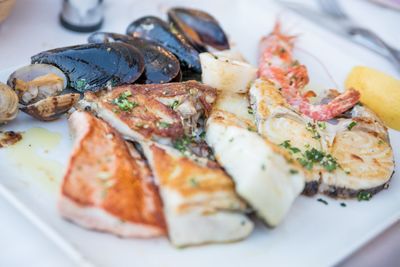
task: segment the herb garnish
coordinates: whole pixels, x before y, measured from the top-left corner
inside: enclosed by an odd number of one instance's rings
[[[139,105],[135,102],[132,102],[128,100],[128,97],[132,95],[130,91],[125,91],[119,95],[119,97],[113,100],[113,104],[118,106],[120,110],[125,111],[130,111],[134,108],[138,106]]]
[[[322,166],[329,172],[331,172],[340,167],[336,160],[333,156],[329,154],[325,154],[325,153],[314,148],[312,148],[308,150],[303,151],[305,152],[300,154],[302,156],[297,158],[298,162],[305,168],[310,171],[316,163],[320,164]],[[291,154],[296,154],[302,151],[296,147],[294,147],[290,144],[290,140],[285,140],[284,142],[279,145],[285,148],[291,152]]]
[[[349,130],[350,131],[353,127],[357,125],[357,122],[353,121],[347,126],[348,131]]]
[[[298,173],[298,171],[294,169],[290,169],[289,173],[290,171],[290,175],[291,173],[293,175]]]
[[[157,123],[158,127],[161,128],[165,129],[170,127],[171,125],[172,124],[165,122],[161,121]]]
[[[248,114],[253,115],[254,113],[253,109],[249,106],[247,109],[248,113]]]
[[[326,205],[328,205],[328,202],[325,200],[321,198],[319,198],[316,200]]]
[[[317,130],[315,125],[311,123],[307,123],[306,130],[312,133],[313,136],[311,137],[315,139],[320,139],[321,136],[320,135]]]
[[[199,137],[204,140],[206,135],[206,132],[204,131],[201,133],[200,133]]]
[[[323,130],[326,129],[326,123],[324,122],[318,122],[317,124],[319,128]]]
[[[170,106],[171,109],[174,110],[180,105],[180,102],[178,100],[174,100],[172,104]]]
[[[372,198],[372,194],[369,192],[364,191],[360,191],[359,193],[358,191],[357,197],[358,201],[368,201]]]
[[[193,177],[189,179],[189,182],[192,187],[198,187],[199,184],[197,180],[195,179],[197,178],[193,178]]]
[[[346,203],[342,202],[341,204],[340,202],[340,206],[345,207],[347,206]]]
[[[188,149],[188,145],[192,143],[192,138],[188,136],[185,136],[181,138],[174,141],[173,143],[173,147],[183,153],[187,151]]]

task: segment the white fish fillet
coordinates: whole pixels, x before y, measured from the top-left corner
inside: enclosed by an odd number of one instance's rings
[[[231,176],[235,183],[238,194],[242,197],[254,208],[258,215],[270,226],[276,226],[282,221],[296,198],[304,189],[305,174],[302,168],[284,150],[261,137],[256,131],[253,118],[247,111],[249,104],[245,95],[233,94],[223,94],[218,97],[216,105],[212,111],[206,125],[206,141],[213,149],[217,160]]]

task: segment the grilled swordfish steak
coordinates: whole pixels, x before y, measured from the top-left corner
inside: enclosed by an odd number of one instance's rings
[[[371,195],[385,187],[389,181],[394,169],[393,152],[390,146],[387,130],[381,121],[368,108],[358,105],[354,106],[351,111],[339,118],[325,122],[313,121],[292,110],[279,91],[270,82],[263,80],[256,80],[250,90],[250,98],[255,114],[259,133],[275,144],[279,144],[286,149],[307,169],[312,173],[307,182],[304,193],[310,195],[320,192],[333,197],[348,198],[364,194]]]
[[[233,178],[238,194],[248,202],[264,222],[271,226],[277,226],[284,218],[294,201],[304,188],[306,173],[300,165],[282,148],[266,140],[257,133],[253,117],[248,112],[249,103],[246,95],[232,94],[220,94],[206,125],[206,140],[214,151],[217,160]]]
[[[121,86],[101,96],[92,93],[86,94],[79,106],[89,109],[112,125],[128,139],[139,143],[148,161],[158,186],[164,207],[164,213],[168,229],[169,238],[175,246],[184,246],[215,242],[227,242],[243,239],[252,232],[253,224],[245,214],[247,208],[244,202],[236,195],[234,185],[230,178],[209,155],[206,151],[208,147],[200,136],[201,130],[202,117],[209,114],[212,104],[215,100],[216,94],[214,89],[197,82],[191,82],[151,85],[137,85]]]
[[[320,135],[316,126],[308,117],[302,116],[297,112],[291,108],[279,91],[272,84],[265,80],[257,79],[252,85],[249,92],[251,106],[254,113],[258,132],[264,137],[273,143],[283,147],[296,158],[301,158],[301,154],[303,154],[307,151],[316,150],[321,151],[322,147],[320,140]],[[312,168],[308,168],[310,173],[306,178],[306,184],[303,193],[307,195],[312,195],[317,194],[321,176],[321,166],[317,165]]]
[[[69,118],[70,126],[75,137],[75,143],[61,187],[61,195],[59,201],[59,210],[64,217],[84,227],[101,231],[109,232],[122,237],[139,237],[144,238],[166,235],[166,228],[162,210],[162,204],[160,199],[150,171],[145,162],[131,144],[126,143],[119,133],[103,121],[86,112],[76,111]]]

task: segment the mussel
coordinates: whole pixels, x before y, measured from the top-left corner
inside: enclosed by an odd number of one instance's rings
[[[83,92],[89,90],[96,91],[108,86],[114,86],[132,83],[140,77],[144,69],[144,60],[142,55],[135,47],[119,42],[113,43],[87,44],[67,47],[50,50],[37,54],[31,58],[32,63],[37,63],[54,65],[62,71],[68,79],[68,86],[78,91]]]
[[[146,16],[132,22],[128,27],[126,33],[131,36],[146,39],[157,43],[173,53],[179,60],[181,64],[181,68],[182,72],[192,74],[190,73],[201,74],[201,68],[198,51],[192,47],[188,40],[180,33],[171,31],[168,23],[154,16]]]
[[[168,19],[176,29],[185,35],[190,42],[198,51],[203,52],[207,51],[207,45],[219,50],[226,50],[230,48],[228,40],[225,33],[216,19],[206,12],[200,10],[187,8],[181,8],[173,8],[168,11]]]
[[[144,60],[144,72],[137,82],[149,84],[162,83],[173,81],[180,81],[180,65],[178,60],[172,53],[156,43],[151,41],[122,34],[106,32],[95,32],[88,37],[88,43],[98,43],[121,42],[131,45],[138,49],[142,53]]]
[[[0,124],[4,124],[12,120],[17,116],[18,112],[18,97],[16,93],[7,85],[2,83],[0,83]]]

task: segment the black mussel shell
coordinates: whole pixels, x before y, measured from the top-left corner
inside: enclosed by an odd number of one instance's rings
[[[32,63],[39,63],[55,65],[65,73],[68,79],[68,86],[81,92],[89,90],[96,91],[108,86],[115,86],[132,83],[140,77],[144,69],[144,60],[139,50],[132,46],[122,43],[104,43],[100,44],[87,44],[67,47],[50,50],[37,54],[31,58]]]
[[[106,32],[95,32],[88,37],[88,43],[95,43],[122,42],[133,46],[141,52],[144,58],[145,68],[142,75],[137,82],[149,84],[170,82],[180,74],[180,64],[177,58],[172,53],[161,46],[151,41],[122,34]]]
[[[180,62],[181,66],[181,70],[185,73],[201,73],[201,68],[198,51],[192,47],[188,40],[181,34],[177,32],[173,32],[170,28],[168,23],[154,16],[146,16],[132,22],[128,27],[126,31],[128,35],[153,41],[162,46],[174,54]]]
[[[206,44],[216,49],[221,50],[229,49],[230,48],[228,40],[225,33],[216,19],[206,12],[200,10],[185,8],[173,8],[168,11],[168,18],[175,28],[184,34],[196,49],[202,52],[206,50]]]

